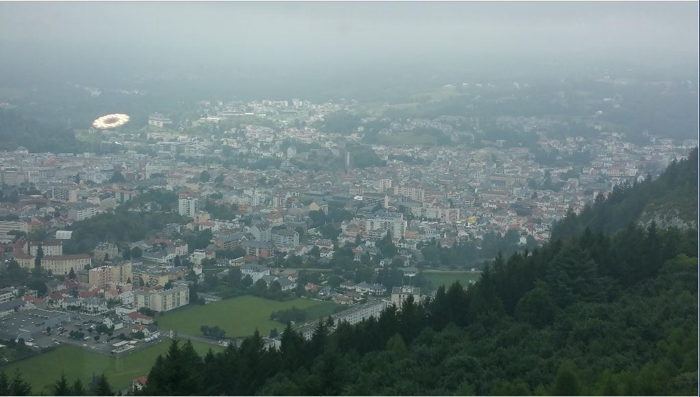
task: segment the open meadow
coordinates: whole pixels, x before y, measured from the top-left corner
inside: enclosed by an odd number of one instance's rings
[[[170,340],[166,340],[156,344],[127,355],[117,358],[97,353],[72,345],[62,345],[49,352],[37,355],[0,368],[10,377],[18,370],[24,379],[32,385],[32,394],[52,394],[50,388],[60,377],[63,372],[71,385],[78,377],[86,388],[88,388],[93,375],[105,374],[108,379],[113,390],[118,391],[130,386],[133,379],[140,376],[147,375],[159,354],[165,355],[170,345]],[[220,347],[193,341],[192,343],[197,352],[203,356],[210,348],[215,351],[224,349]]]
[[[256,329],[265,337],[273,327],[281,332],[286,324],[270,320],[270,313],[295,307],[307,311],[309,319],[328,316],[339,306],[335,303],[301,298],[288,301],[278,301],[249,296],[242,296],[231,299],[227,299],[201,306],[190,306],[164,315],[158,318],[159,328],[166,330],[173,330],[190,335],[201,336],[201,326],[217,326],[224,330],[227,337],[239,337],[252,335]]]
[[[426,271],[422,273],[426,280],[430,282],[432,290],[437,290],[442,284],[447,288],[456,281],[459,281],[462,286],[466,287],[472,282],[478,281],[481,276],[481,272],[477,271]]]

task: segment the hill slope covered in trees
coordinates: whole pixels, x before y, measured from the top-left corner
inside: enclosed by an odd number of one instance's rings
[[[664,172],[655,181],[648,178],[640,183],[616,186],[606,200],[600,195],[592,205],[587,205],[579,215],[570,212],[566,217],[555,225],[552,231],[552,240],[580,235],[588,227],[594,232],[613,233],[625,227],[632,222],[648,225],[653,221],[661,228],[672,226],[684,228],[697,228],[698,172],[698,149],[694,148],[686,159],[671,163]]]
[[[354,395],[513,394],[648,394],[690,395],[697,389],[697,240],[694,232],[644,230],[633,226],[612,237],[589,233],[565,242],[559,241],[528,254],[516,254],[506,261],[499,258],[476,285],[465,291],[459,284],[438,290],[435,298],[421,305],[407,302],[400,311],[390,307],[380,318],[352,326],[342,324],[332,333],[324,323],[308,342],[288,328],[283,332],[281,350],[265,350],[259,334],[246,340],[240,348],[229,347],[225,352],[198,357],[189,345],[172,347],[167,356],[159,358],[151,371],[145,394],[246,394],[281,395],[348,394]]]
[[[46,125],[27,118],[12,110],[0,109],[0,150],[14,150],[21,146],[25,147],[31,152],[74,152],[78,149],[78,144],[72,131],[62,127]]]

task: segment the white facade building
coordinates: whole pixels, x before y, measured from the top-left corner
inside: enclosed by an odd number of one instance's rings
[[[178,205],[178,211],[181,216],[194,217],[199,208],[198,203],[198,198],[184,195],[180,195]]]

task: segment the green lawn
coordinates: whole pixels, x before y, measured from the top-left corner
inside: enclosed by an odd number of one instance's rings
[[[100,354],[72,345],[62,345],[54,350],[0,368],[9,376],[13,376],[17,368],[25,380],[31,384],[33,394],[51,394],[50,387],[60,377],[63,372],[71,384],[76,378],[80,378],[84,386],[88,386],[93,374],[105,373],[112,387],[116,391],[130,386],[133,378],[147,374],[159,354],[165,354],[170,344],[169,339],[160,343],[119,358],[115,358]],[[209,348],[215,351],[223,349],[222,348],[199,342],[192,341],[193,345],[200,355],[205,355]]]
[[[202,335],[200,329],[201,325],[218,326],[226,331],[226,336],[238,337],[252,335],[256,329],[265,337],[271,329],[276,328],[281,332],[285,324],[270,320],[270,314],[275,311],[292,308],[308,310],[311,319],[326,316],[332,313],[338,305],[334,303],[300,298],[283,302],[250,296],[243,296],[238,298],[227,299],[202,306],[193,306],[167,314],[158,318],[159,327],[166,330],[170,329],[191,335]]]
[[[448,287],[458,280],[463,287],[469,286],[469,282],[478,280],[481,276],[481,272],[463,271],[427,271],[422,273],[426,280],[430,282],[432,289],[436,289],[443,285]]]

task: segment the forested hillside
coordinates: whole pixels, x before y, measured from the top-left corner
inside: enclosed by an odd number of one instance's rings
[[[617,185],[606,200],[601,196],[591,205],[587,205],[579,215],[570,212],[564,219],[556,224],[552,231],[552,240],[580,235],[588,227],[594,232],[613,233],[622,229],[632,222],[648,225],[653,221],[661,228],[671,226],[697,228],[698,170],[698,149],[694,148],[686,159],[671,163],[660,177],[654,180],[647,178],[644,182],[627,185]]]
[[[21,145],[26,148],[31,152],[41,152],[50,151],[58,153],[63,152],[75,152],[78,147],[73,132],[60,126],[54,126],[41,124],[31,119],[26,118],[14,111],[10,110],[0,109],[0,150],[14,150]]]
[[[388,309],[377,321],[370,320],[353,327],[342,323],[333,333],[323,323],[308,342],[288,328],[283,332],[281,350],[265,350],[259,334],[246,340],[240,348],[229,347],[225,352],[199,357],[189,345],[172,346],[167,356],[159,358],[151,371],[145,394],[282,395],[349,394],[353,395],[516,394],[602,394],[691,395],[697,390],[697,240],[695,232],[661,231],[629,227],[613,237],[589,233],[565,242],[559,241],[528,254],[516,254],[506,261],[499,258],[476,285],[466,291],[458,284],[438,290],[435,298],[419,305],[407,301],[402,310]]]

